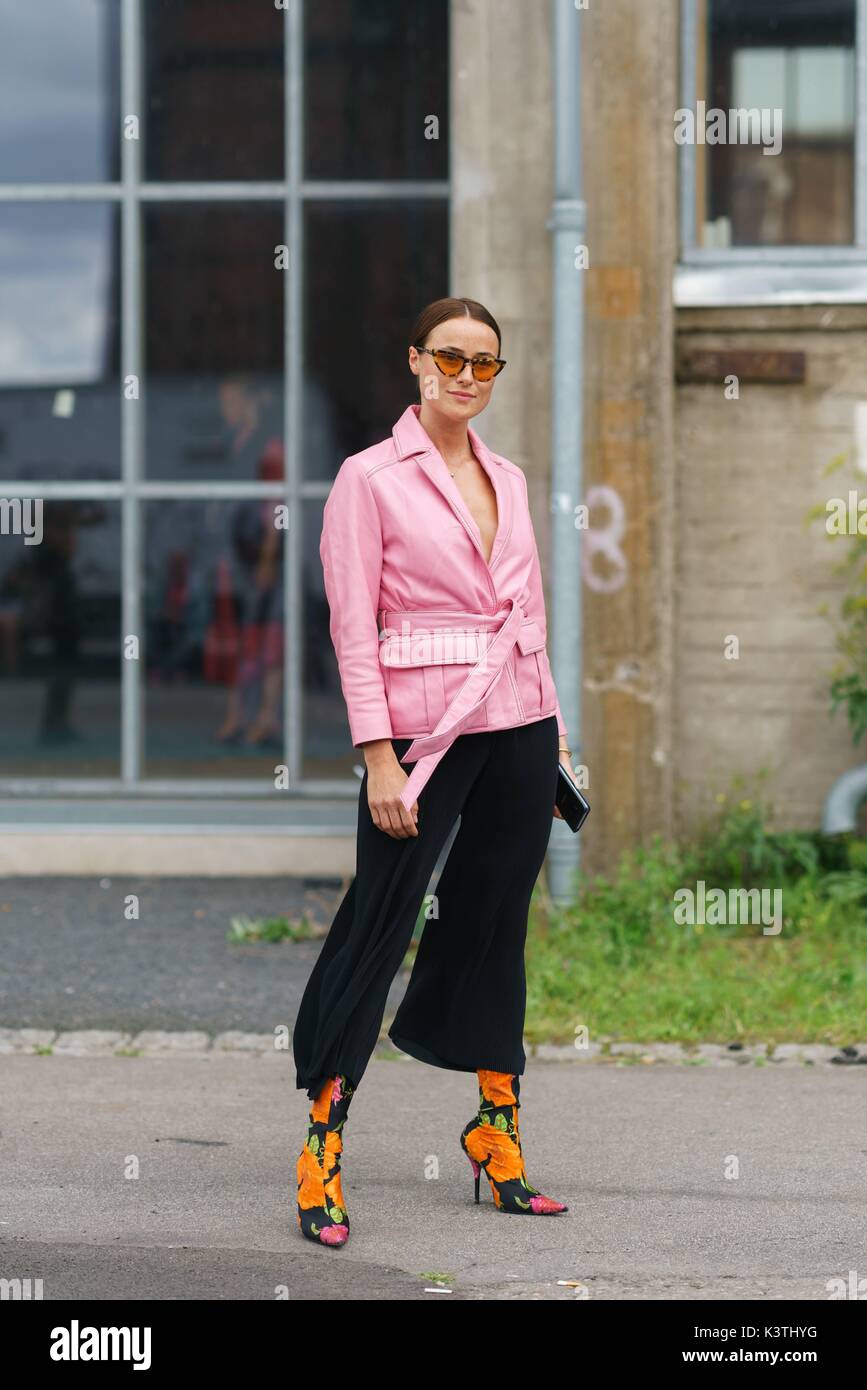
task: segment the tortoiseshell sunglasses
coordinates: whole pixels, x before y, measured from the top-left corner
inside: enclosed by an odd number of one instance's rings
[[[429,352],[440,371],[447,376],[455,377],[460,374],[467,363],[471,365],[474,378],[479,381],[488,381],[497,376],[506,364],[506,360],[498,358],[486,353],[477,354],[472,359],[453,349],[432,349],[413,344],[418,352]]]

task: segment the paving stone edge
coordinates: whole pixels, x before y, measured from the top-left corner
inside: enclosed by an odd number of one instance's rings
[[[277,1041],[273,1035],[226,1030],[213,1037],[205,1031],[171,1031],[149,1030],[130,1032],[99,1030],[66,1030],[30,1028],[0,1028],[0,1055],[29,1054],[80,1056],[129,1056],[205,1058],[228,1053],[256,1058],[273,1056],[285,1060],[292,1053],[284,1032]],[[566,1044],[524,1042],[528,1060],[625,1065],[673,1062],[688,1065],[734,1066],[802,1064],[867,1065],[867,1042],[844,1047],[799,1043],[734,1045],[711,1043],[698,1044],[613,1042],[591,1043],[583,1047]],[[381,1037],[372,1055],[382,1059],[411,1060],[386,1037]]]

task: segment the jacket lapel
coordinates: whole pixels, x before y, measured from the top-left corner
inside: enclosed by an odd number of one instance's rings
[[[468,436],[473,450],[490,479],[496,495],[498,511],[498,525],[489,562],[486,561],[479,530],[444,460],[419,422],[418,415],[420,406],[410,405],[393,428],[392,434],[399,459],[417,456],[418,465],[464,525],[483,563],[492,570],[498,561],[512,529],[512,500],[511,489],[503,474],[502,467],[493,457],[482,439],[472,427],[468,425]]]

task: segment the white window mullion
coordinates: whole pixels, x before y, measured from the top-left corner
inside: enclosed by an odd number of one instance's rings
[[[121,649],[121,778],[124,785],[140,783],[142,770],[142,669],[145,658],[142,594],[143,582],[142,505],[133,488],[142,476],[144,433],[143,315],[141,266],[142,258],[139,192],[142,168],[142,140],[145,122],[142,109],[141,54],[142,19],[141,0],[121,0],[121,121],[132,115],[139,117],[139,139],[121,138],[121,379],[116,388],[121,390],[122,570],[121,644],[129,633],[139,637],[139,660],[126,660]],[[138,399],[126,399],[122,383],[133,375],[140,385]]]

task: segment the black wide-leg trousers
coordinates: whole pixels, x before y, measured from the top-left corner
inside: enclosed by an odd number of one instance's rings
[[[530,898],[545,856],[552,827],[559,754],[555,715],[524,726],[460,735],[443,756],[418,798],[418,837],[395,839],[374,825],[367,800],[368,776],[365,771],[359,794],[356,873],[338,910],[304,991],[293,1035],[296,1086],[315,1098],[329,1077],[341,1072],[358,1085],[379,1037],[389,989],[408,949],[421,908],[425,907],[425,923],[407,990],[388,1033],[399,1049],[432,1065],[469,1072],[484,1069],[522,1075],[526,1060],[523,1044],[526,997],[524,954]],[[460,825],[431,899],[425,901],[436,862],[459,815]],[[398,759],[408,750],[411,738],[391,740]]]

